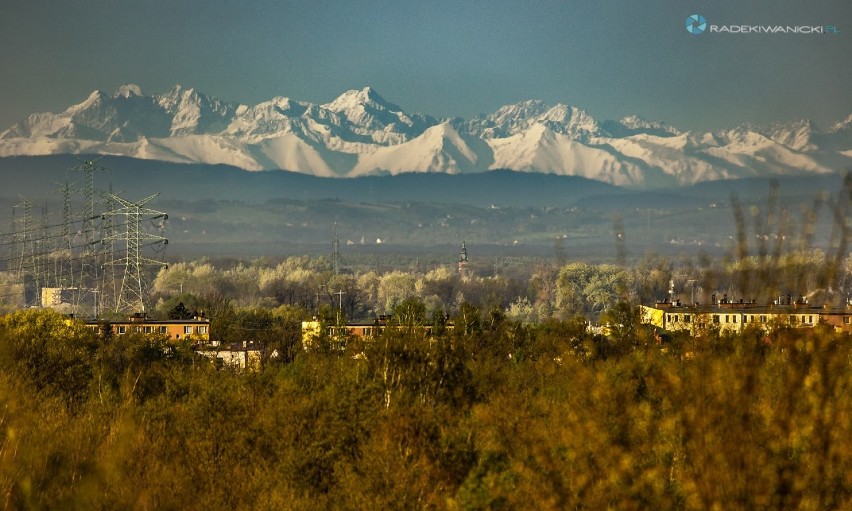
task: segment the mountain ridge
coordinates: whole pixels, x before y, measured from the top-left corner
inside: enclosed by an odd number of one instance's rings
[[[852,166],[852,114],[823,131],[805,118],[763,127],[747,124],[712,133],[684,132],[663,122],[628,115],[619,120],[598,120],[581,108],[561,103],[550,105],[535,99],[502,106],[493,113],[468,120],[457,118],[440,119],[424,114],[408,113],[370,87],[346,91],[330,102],[318,105],[281,96],[251,106],[223,101],[177,84],[164,94],[145,95],[139,86],[127,83],[110,95],[96,89],[83,101],[59,113],[36,113],[0,133],[0,156],[95,153],[182,163],[228,164],[250,171],[279,169],[326,177],[349,177],[408,173],[471,173],[501,169],[579,176],[620,186],[646,188],[681,186],[707,181],[761,176],[827,174]]]

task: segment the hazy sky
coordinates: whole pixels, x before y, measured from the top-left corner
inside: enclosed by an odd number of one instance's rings
[[[412,112],[470,117],[525,98],[578,105],[600,120],[634,114],[664,120],[682,129],[711,130],[748,121],[763,123],[809,117],[824,127],[852,113],[852,3],[848,0],[711,0],[413,1],[148,0],[144,1],[94,0],[0,0],[0,130],[34,112],[59,111],[84,99],[94,88],[111,92],[123,83],[138,83],[146,93],[164,92],[177,82],[231,102],[256,103],[279,95],[319,103],[331,100],[345,90],[370,85],[389,100]],[[689,34],[685,29],[686,16],[700,12],[713,25],[835,25],[839,35]]]

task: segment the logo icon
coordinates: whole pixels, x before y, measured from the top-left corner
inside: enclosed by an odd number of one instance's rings
[[[702,15],[698,14],[694,14],[686,18],[685,26],[687,31],[693,35],[698,35],[702,33],[706,30],[707,26],[707,21]]]

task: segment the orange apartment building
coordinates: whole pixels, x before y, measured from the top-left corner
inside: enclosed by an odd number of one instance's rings
[[[97,321],[86,321],[87,326],[96,331],[100,331],[104,325],[108,325],[113,335],[137,334],[158,335],[163,335],[173,340],[188,340],[201,343],[207,343],[210,339],[210,321],[202,315],[198,315],[191,319],[179,320],[152,320],[144,314],[134,314],[126,320],[120,321],[114,321],[106,323]]]

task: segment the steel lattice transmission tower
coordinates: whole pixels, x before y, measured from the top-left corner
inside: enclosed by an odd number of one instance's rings
[[[11,261],[14,265],[19,282],[23,284],[25,304],[29,306],[39,305],[37,285],[34,275],[37,265],[36,239],[33,234],[35,230],[32,214],[32,201],[21,196],[22,203],[13,206],[13,223],[14,227],[13,246],[16,253],[15,258]],[[23,209],[23,216],[19,217],[15,215],[15,208]]]
[[[164,236],[143,232],[141,225],[143,221],[160,219],[167,220],[169,216],[165,213],[144,207],[149,202],[160,194],[155,194],[134,203],[115,195],[111,194],[110,198],[121,207],[104,214],[114,216],[120,215],[125,217],[126,230],[122,233],[116,233],[104,240],[110,242],[126,242],[126,253],[124,257],[114,260],[115,266],[124,266],[121,288],[116,299],[116,311],[135,312],[145,312],[147,292],[144,280],[143,270],[147,266],[166,266],[166,263],[142,256],[142,247],[160,244],[165,245],[169,242]]]
[[[81,161],[81,164],[71,169],[74,172],[83,172],[84,185],[82,190],[84,199],[83,226],[82,230],[88,250],[94,250],[94,241],[96,241],[96,231],[95,220],[99,220],[100,216],[95,214],[98,192],[95,186],[95,172],[99,171],[106,172],[110,170],[95,164],[104,157],[95,160],[87,161]]]
[[[110,170],[96,164],[104,157],[93,160],[80,160],[80,165],[71,169],[72,172],[83,172],[83,212],[81,233],[83,237],[83,253],[79,258],[79,277],[77,281],[80,288],[75,300],[77,308],[86,301],[89,293],[98,293],[100,284],[99,270],[103,256],[101,252],[104,247],[102,236],[101,227],[98,223],[102,220],[102,215],[94,213],[99,204],[98,197],[104,193],[95,187],[95,172],[104,172],[110,175]],[[94,300],[96,310],[99,297],[95,295]]]
[[[115,260],[115,230],[114,215],[102,215],[102,230],[103,234],[102,251],[102,266],[103,270],[101,274],[100,296],[105,303],[114,303],[119,295],[117,284]],[[110,183],[108,192],[105,196],[105,211],[112,211],[115,206],[115,202],[112,198],[113,194],[112,184]]]
[[[58,287],[72,288],[74,284],[73,249],[72,224],[71,187],[67,180],[58,191],[62,193],[62,201],[63,206],[62,213],[62,230],[58,250],[59,254],[57,258],[58,267],[56,272],[57,278],[56,283]]]
[[[338,275],[339,271],[340,258],[339,245],[339,240],[337,232],[337,224],[335,221],[334,225],[332,247],[332,264],[333,270],[335,275]]]
[[[28,256],[34,257],[34,252],[32,230],[33,230],[32,207],[32,201],[20,196],[22,202],[13,206],[13,223],[14,229],[13,240],[15,255],[13,261],[14,267],[17,273],[18,279],[22,279],[26,269],[30,268],[32,263],[31,260],[26,260]],[[23,210],[23,215],[19,216],[14,213],[16,208]]]

